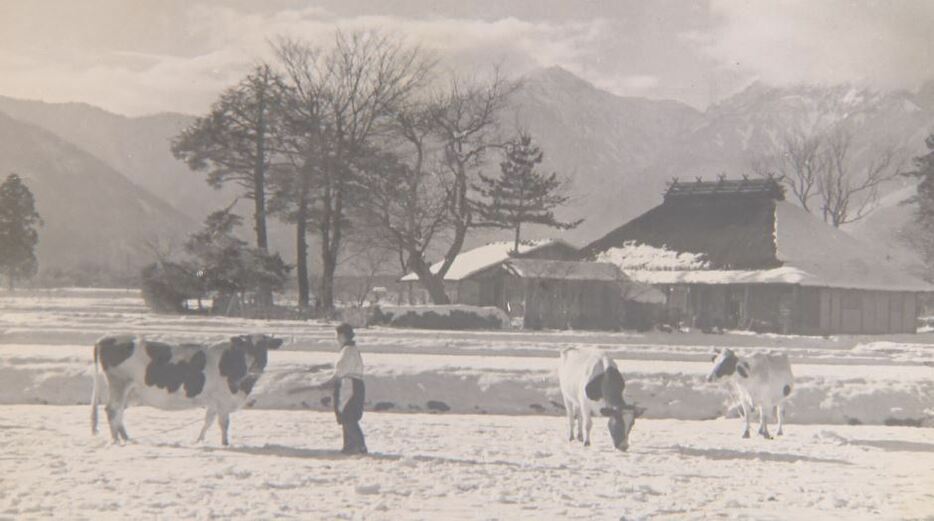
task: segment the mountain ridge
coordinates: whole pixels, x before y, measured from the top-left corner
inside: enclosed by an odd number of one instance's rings
[[[112,270],[134,269],[151,260],[147,241],[177,241],[194,225],[190,219],[81,148],[38,126],[20,121],[0,112],[0,172],[5,176],[14,172],[19,174],[36,198],[36,206],[44,222],[39,235],[38,256],[42,270],[55,269],[67,270],[82,266],[89,268],[100,267]]]

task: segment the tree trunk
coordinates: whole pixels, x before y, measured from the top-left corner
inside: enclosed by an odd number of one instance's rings
[[[513,251],[517,254],[519,250],[520,236],[520,231],[521,223],[516,223],[515,232],[515,236],[514,247]]]
[[[268,244],[266,224],[264,173],[262,167],[258,166],[254,173],[254,212],[255,222],[254,226],[256,234],[257,247],[261,250],[268,251]]]
[[[422,286],[426,289],[433,304],[440,305],[450,304],[450,300],[444,289],[444,284],[442,278],[431,273],[430,268],[420,256],[414,255],[409,258],[409,264],[417,275]]]
[[[258,94],[259,115],[257,124],[255,161],[253,171],[254,191],[254,213],[257,248],[264,252],[268,252],[268,244],[266,224],[265,194],[266,146],[266,106],[265,91],[261,89]],[[269,306],[273,304],[272,290],[264,287],[258,290],[256,299],[260,305]]]
[[[322,273],[319,291],[318,305],[322,313],[331,314],[334,310],[334,276],[336,269],[336,262],[333,262],[331,257],[328,251],[324,249],[322,257]]]
[[[303,216],[296,224],[296,267],[298,287],[298,304],[300,308],[307,308],[309,305],[309,287],[307,257],[307,238],[306,240],[307,226]]]
[[[296,270],[298,286],[298,306],[303,309],[308,307],[310,298],[307,258],[308,258],[307,247],[307,238],[308,188],[307,177],[304,171],[300,171],[299,197],[298,208],[296,214]]]

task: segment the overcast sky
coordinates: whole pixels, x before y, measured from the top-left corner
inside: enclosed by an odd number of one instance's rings
[[[435,51],[451,68],[481,68],[496,60],[518,74],[537,67],[559,65],[604,89],[622,95],[677,99],[701,109],[757,80],[772,84],[849,82],[881,88],[915,88],[934,75],[934,1],[813,0],[792,2],[723,0],[677,1],[616,0],[551,2],[543,0],[328,0],[320,2],[273,1],[99,0],[0,0],[0,95],[51,101],[84,101],[122,114],[135,115],[166,111],[202,113],[221,89],[235,82],[254,62],[269,56],[267,40],[281,34],[326,43],[335,29],[376,28],[405,34],[413,42]]]

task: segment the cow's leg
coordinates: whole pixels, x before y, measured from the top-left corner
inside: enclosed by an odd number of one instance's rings
[[[569,426],[569,441],[574,441],[574,429],[575,417],[576,415],[574,406],[566,398],[564,401],[566,412],[566,414]]]
[[[744,438],[750,438],[750,422],[749,418],[751,413],[751,409],[744,400],[741,400],[740,405],[741,405],[742,413],[744,424],[744,430],[742,436]]]
[[[583,419],[582,408],[578,407],[575,410],[575,417],[576,415],[578,429],[577,434],[577,439],[579,442],[583,442],[584,421]]]
[[[767,439],[771,439],[770,435],[767,428],[767,411],[771,410],[771,406],[766,407],[763,403],[759,405],[760,424],[758,432],[760,435]]]
[[[581,409],[585,431],[584,436],[584,446],[590,446],[590,435],[593,422],[592,420],[591,413],[588,407],[582,405]]]
[[[776,436],[783,436],[783,423],[784,409],[783,405],[780,404],[776,406],[776,410],[777,422],[778,422]]]
[[[117,415],[118,433],[125,442],[129,440],[124,423],[124,415],[132,385],[128,385],[125,389],[121,397],[121,398]]]
[[[126,400],[129,390],[129,383],[115,378],[109,381],[109,393],[108,402],[105,408],[113,443],[118,444],[121,439],[125,439],[126,432],[122,425],[123,415],[123,410],[126,405]]]
[[[229,413],[225,412],[218,412],[218,424],[220,428],[221,432],[221,437],[222,445],[227,446],[229,445],[228,431],[229,427]]]
[[[212,408],[208,408],[206,411],[204,423],[196,442],[197,443],[203,442],[206,432],[215,419],[216,415],[216,411]]]

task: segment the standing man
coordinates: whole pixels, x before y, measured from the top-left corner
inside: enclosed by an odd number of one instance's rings
[[[363,434],[359,424],[362,417],[365,394],[363,375],[364,368],[362,358],[354,340],[353,327],[345,322],[336,327],[336,335],[340,351],[332,376],[324,382],[316,385],[299,388],[293,391],[301,391],[333,388],[333,401],[337,422],[342,426],[343,436],[342,454],[366,454],[367,450]]]

